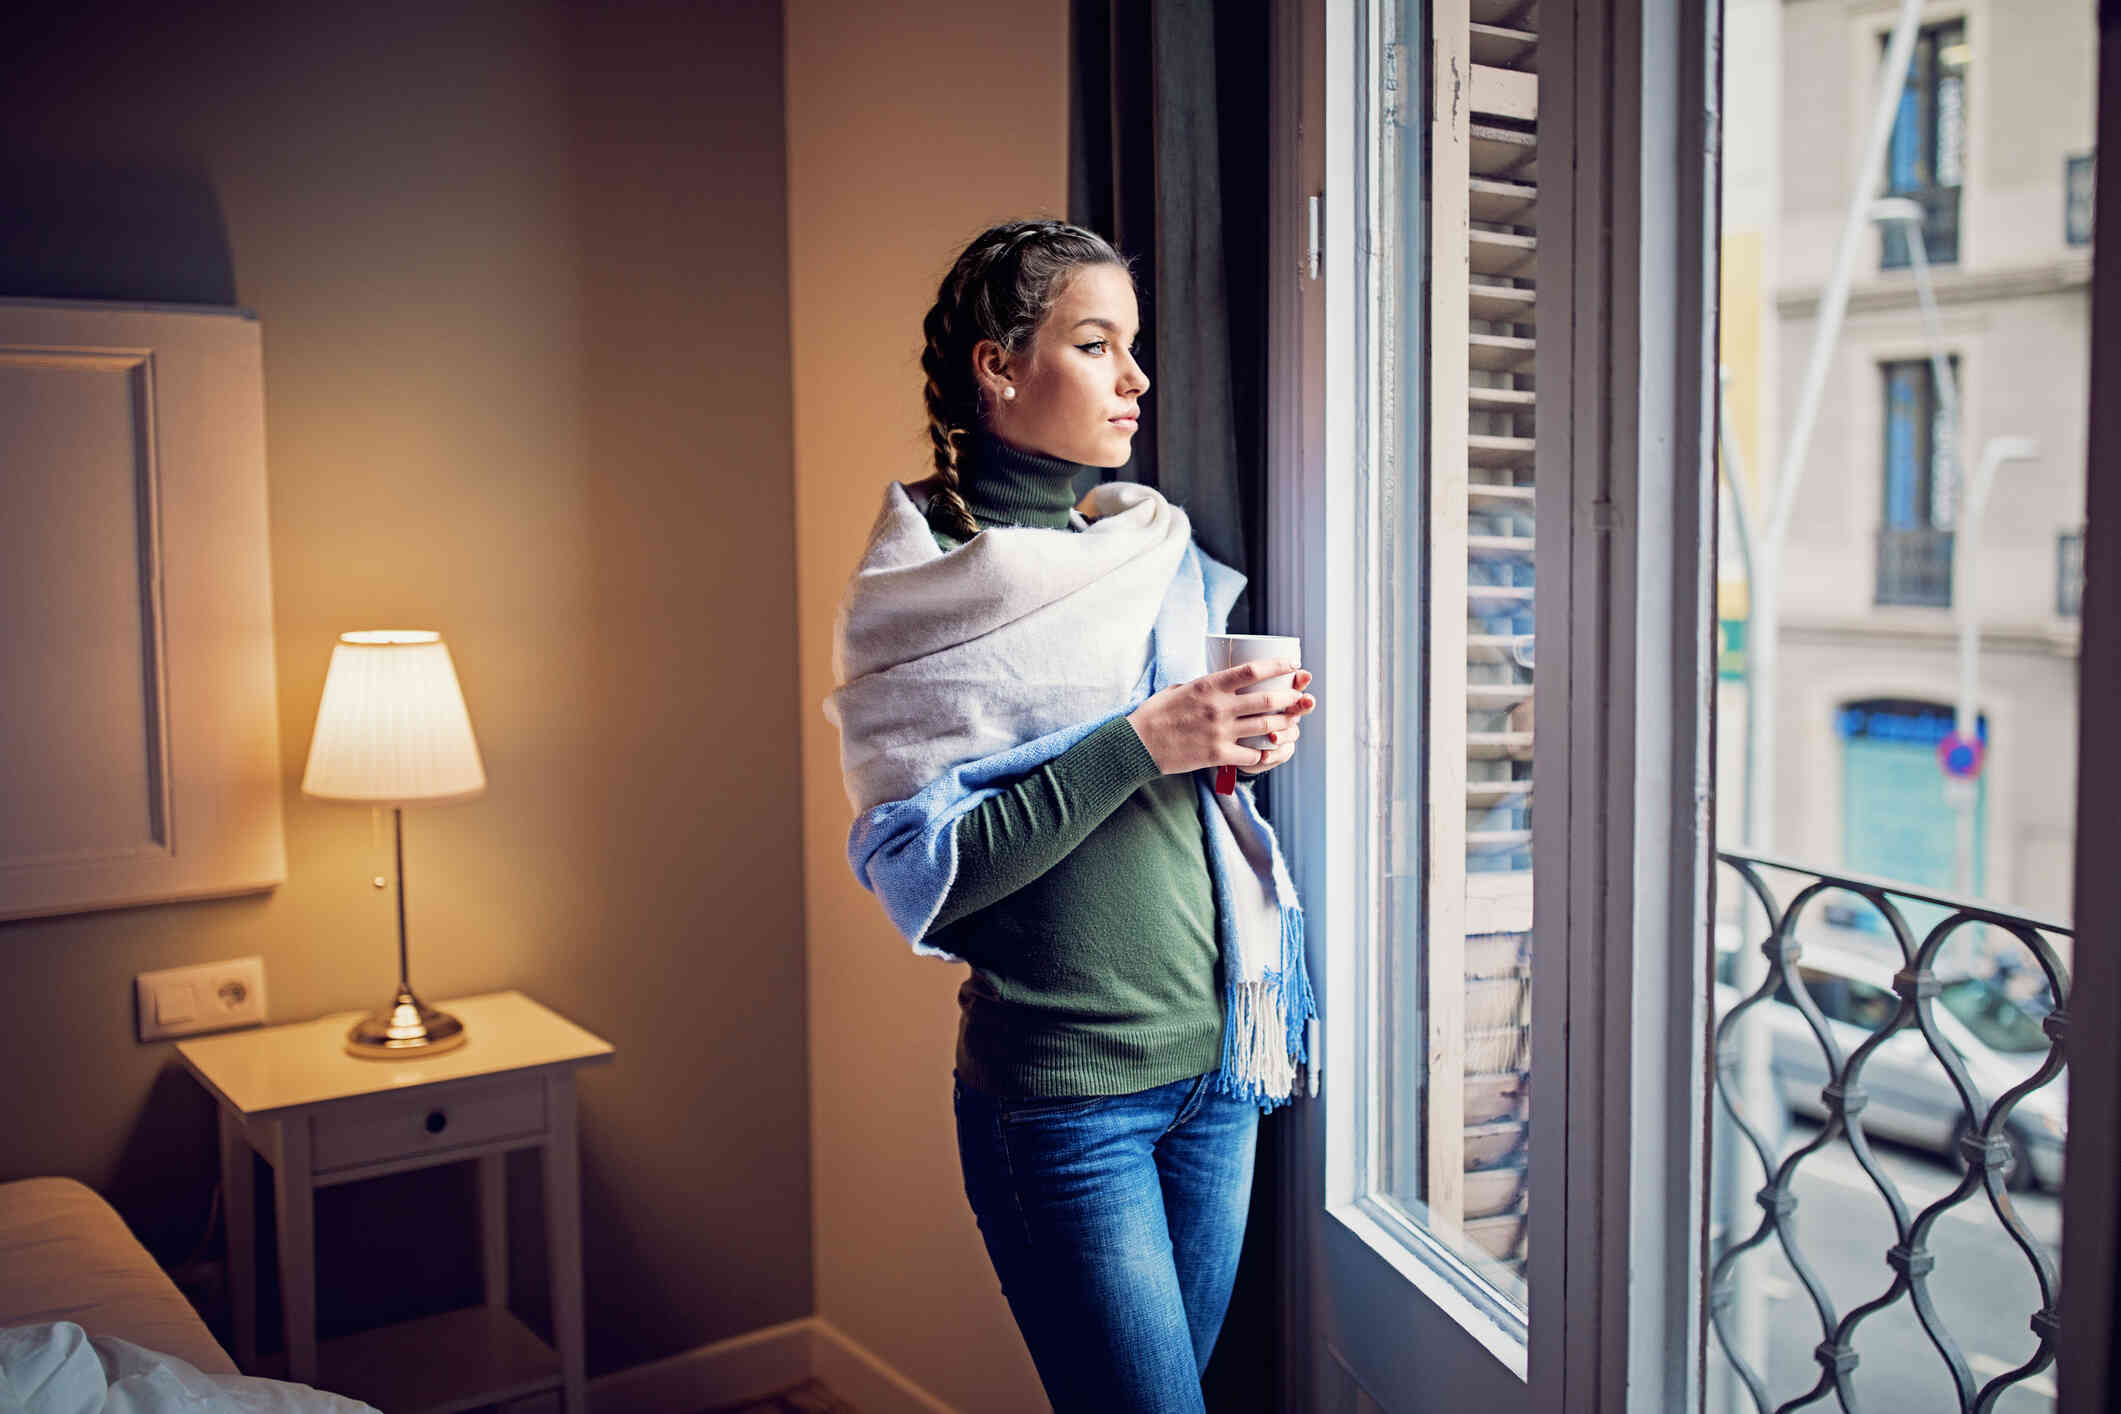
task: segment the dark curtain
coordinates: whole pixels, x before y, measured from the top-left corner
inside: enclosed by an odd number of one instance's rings
[[[1152,381],[1131,463],[1104,475],[1151,484],[1188,513],[1201,548],[1250,578],[1230,617],[1229,632],[1273,632],[1264,567],[1270,11],[1256,0],[1074,0],[1069,220],[1105,235],[1133,262],[1141,297],[1143,363]],[[1216,1414],[1266,1414],[1278,1406],[1282,1359],[1277,1251],[1281,1240],[1279,1162],[1286,1127],[1270,1116],[1261,1125],[1250,1218],[1228,1313],[1204,1382],[1207,1407]],[[1271,772],[1255,789],[1271,814]]]
[[[1264,508],[1269,7],[1264,3],[1211,3],[1207,0],[1074,0],[1069,220],[1105,235],[1133,262],[1142,304],[1144,366],[1152,381],[1131,463],[1107,476],[1151,484],[1187,511],[1202,549],[1252,578],[1230,617],[1230,632],[1268,632],[1264,584]]]

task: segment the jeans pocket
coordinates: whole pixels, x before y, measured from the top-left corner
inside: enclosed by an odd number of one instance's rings
[[[1062,1097],[997,1100],[996,1105],[1004,1122],[1063,1119],[1088,1113],[1102,1107],[1111,1097],[1103,1096]]]

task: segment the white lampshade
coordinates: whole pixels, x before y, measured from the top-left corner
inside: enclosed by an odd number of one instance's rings
[[[305,796],[383,806],[435,805],[471,799],[483,793],[486,778],[449,651],[437,632],[408,630],[379,630],[342,633],[330,661],[302,785]]]

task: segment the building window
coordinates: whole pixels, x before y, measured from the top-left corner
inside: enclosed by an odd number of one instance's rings
[[[2071,246],[2089,246],[2093,239],[2093,208],[2095,189],[2094,159],[2092,154],[2087,153],[2065,157],[2065,242]]]
[[[2083,564],[2083,534],[2082,529],[2059,533],[2057,544],[2057,614],[2062,617],[2075,618],[2080,616],[2084,573]]]
[[[1889,362],[1882,365],[1884,387],[1883,514],[1879,536],[1875,603],[1882,605],[1950,606],[1952,533],[1957,488],[1955,430],[1941,403],[1931,362],[1925,359]],[[1956,358],[1950,362],[1957,383]]]
[[[1913,199],[1925,211],[1921,236],[1930,264],[1958,263],[1959,209],[1966,154],[1966,72],[1969,53],[1964,20],[1923,27],[1915,46],[1887,154],[1887,195]],[[1890,223],[1883,228],[1882,268],[1904,268],[1911,263],[1911,247],[1903,227]]]

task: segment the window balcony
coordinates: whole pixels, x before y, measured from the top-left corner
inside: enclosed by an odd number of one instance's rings
[[[1951,606],[1952,531],[1923,527],[1919,528],[1884,528],[1878,532],[1877,573],[1875,603],[1879,605]]]
[[[1930,265],[1958,264],[1961,188],[1955,185],[1889,192],[1891,196],[1902,197],[1916,202],[1923,210],[1922,233],[1926,258]],[[1882,230],[1881,269],[1904,269],[1912,264],[1911,247],[1904,230],[1897,224],[1888,224]]]

